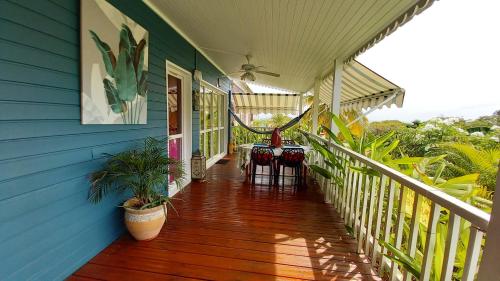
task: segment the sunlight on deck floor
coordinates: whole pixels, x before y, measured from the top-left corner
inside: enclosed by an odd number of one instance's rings
[[[152,241],[136,242],[126,233],[78,270],[69,280],[255,280],[381,280],[372,270],[368,259],[356,253],[355,241],[348,234],[341,219],[331,206],[325,203],[313,184],[309,184],[308,189],[298,189],[288,186],[283,189],[264,185],[252,186],[245,181],[233,160],[225,164],[218,164],[209,169],[206,183],[191,183],[178,198],[175,203],[179,216],[170,210],[168,220],[158,238]]]

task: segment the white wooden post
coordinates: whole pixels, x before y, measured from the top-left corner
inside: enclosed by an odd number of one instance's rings
[[[315,134],[317,133],[318,125],[318,116],[319,104],[320,86],[321,81],[318,77],[315,81],[313,94],[314,94],[313,98],[312,113],[312,133]]]
[[[330,109],[333,114],[338,115],[340,114],[340,110],[341,90],[342,83],[343,65],[342,60],[336,59],[334,62],[333,74],[332,85],[332,100]],[[332,119],[330,126],[331,130],[335,133],[338,133],[338,128],[337,128]]]
[[[303,99],[304,93],[300,93],[299,96],[299,115],[303,113]]]
[[[492,210],[491,217],[488,227],[486,238],[486,242],[480,267],[479,266],[478,281],[484,281],[497,280],[500,275],[500,267],[498,263],[500,259],[500,196],[494,196],[493,202],[494,201]],[[500,168],[497,173],[496,186],[496,191],[500,190]]]

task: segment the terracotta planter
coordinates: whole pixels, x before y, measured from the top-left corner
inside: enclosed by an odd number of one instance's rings
[[[162,205],[153,208],[141,210],[135,209],[130,206],[135,206],[137,199],[133,198],[128,200],[124,203],[125,215],[125,224],[130,234],[137,240],[151,240],[157,237],[162,227],[166,220],[166,208]]]

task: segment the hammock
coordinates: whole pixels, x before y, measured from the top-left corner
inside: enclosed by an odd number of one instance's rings
[[[250,131],[257,134],[272,134],[274,130],[264,131],[260,131],[250,127],[245,124],[244,123],[230,108],[229,111],[233,116],[235,119],[241,126]],[[283,131],[293,126],[299,122],[302,118],[311,108],[309,108],[300,115],[291,120],[286,124],[280,127],[279,128],[280,131]]]

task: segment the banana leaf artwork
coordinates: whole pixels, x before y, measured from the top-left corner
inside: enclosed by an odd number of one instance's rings
[[[148,32],[143,28],[104,0],[81,1],[82,9],[82,26],[81,30],[82,42],[82,124],[147,124],[147,99],[148,87],[147,83],[148,71]]]

